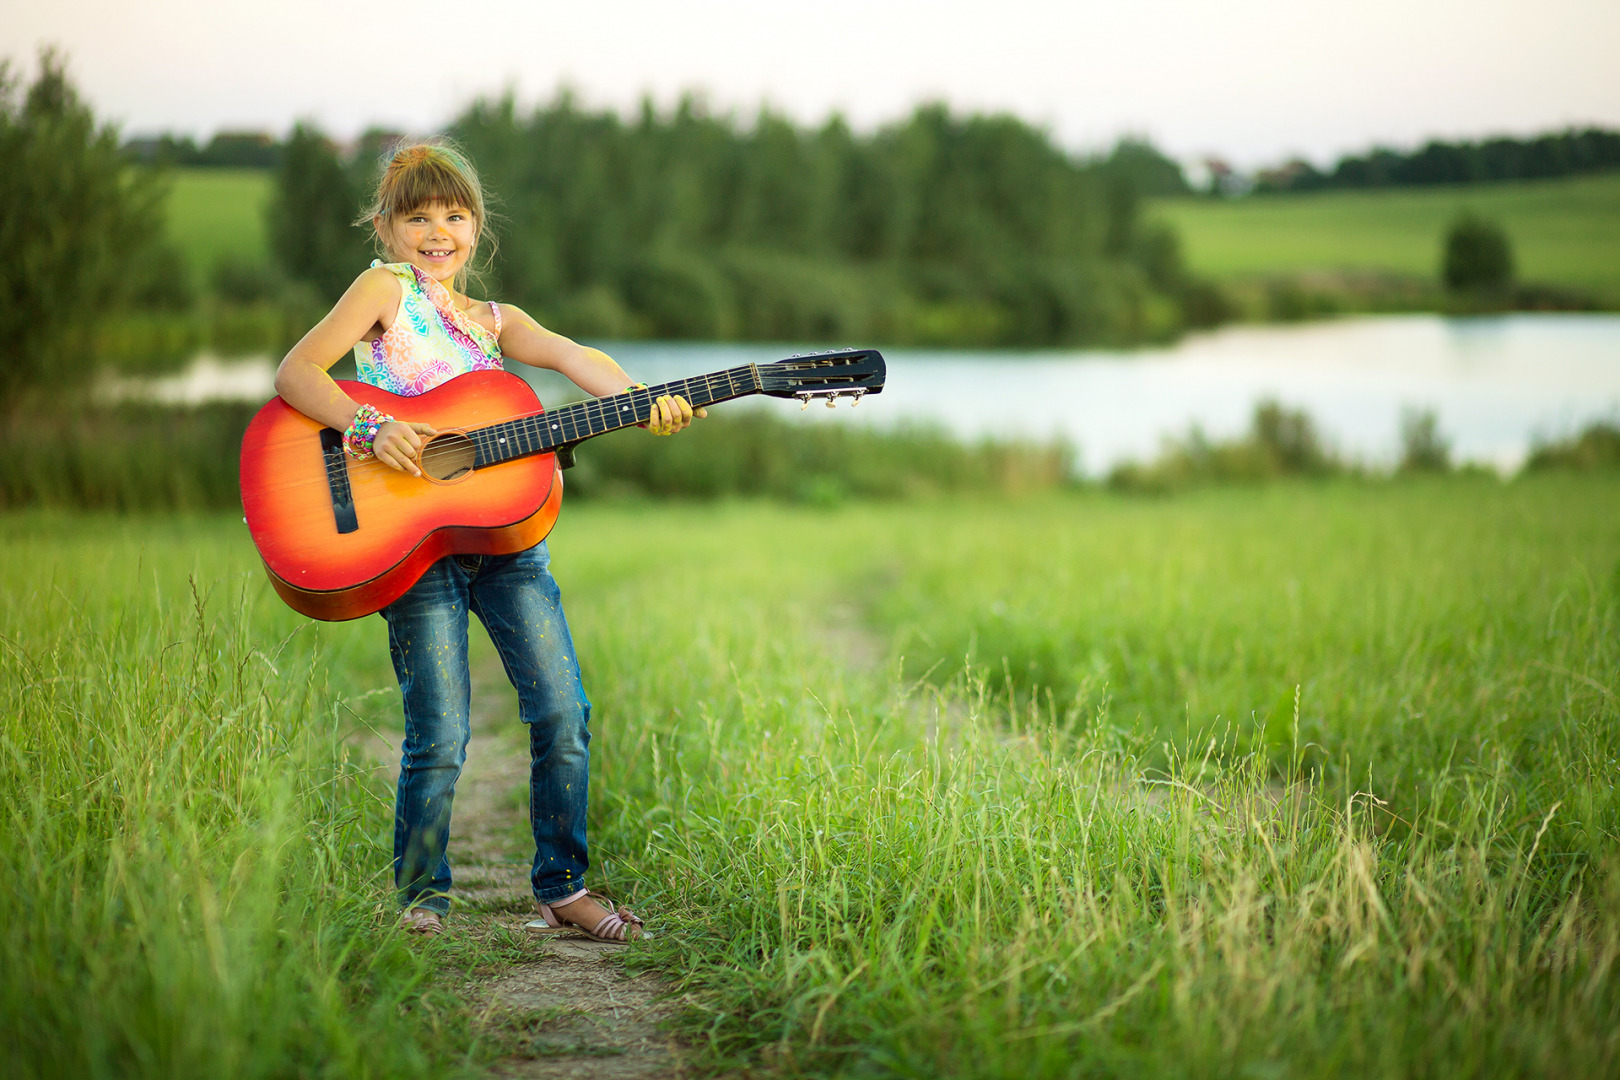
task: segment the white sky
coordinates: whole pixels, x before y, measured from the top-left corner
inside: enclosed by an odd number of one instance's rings
[[[1124,133],[1140,133],[1184,160],[1212,152],[1249,167],[1301,152],[1321,163],[1378,141],[1408,146],[1426,138],[1530,133],[1571,124],[1620,126],[1620,0],[1000,0],[822,0],[790,3],[737,0],[641,0],[562,4],[532,0],[396,1],[282,0],[248,6],[217,0],[0,0],[0,56],[31,78],[39,46],[53,43],[67,55],[71,78],[99,112],[134,135],[170,130],[206,137],[221,128],[286,131],[295,118],[311,118],[342,139],[373,123],[422,133],[445,123],[475,97],[512,89],[524,107],[546,100],[565,82],[589,105],[630,109],[645,92],[666,107],[684,90],[700,90],[715,111],[751,115],[763,101],[803,122],[819,122],[837,109],[862,131],[903,115],[921,100],[943,99],[959,110],[1007,110],[1046,127],[1072,149],[1096,149]]]

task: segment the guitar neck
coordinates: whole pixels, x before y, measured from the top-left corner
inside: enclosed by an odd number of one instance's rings
[[[524,416],[467,432],[477,447],[475,469],[534,454],[545,453],[623,428],[647,422],[653,412],[653,404],[660,396],[682,396],[695,408],[762,392],[758,368],[752,364],[571,404],[546,412]]]

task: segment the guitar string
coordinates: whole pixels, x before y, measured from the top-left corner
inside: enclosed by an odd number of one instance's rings
[[[675,381],[645,390],[576,402],[541,412],[515,414],[490,422],[463,434],[478,449],[475,433],[522,422],[556,421],[548,425],[557,431],[564,423],[577,434],[581,426],[571,414],[576,412],[585,422],[586,434],[573,442],[644,422],[638,419],[619,424],[619,409],[609,410],[606,404],[622,397],[629,399],[635,416],[639,416],[639,407],[644,404],[650,406],[654,398],[651,390],[675,386],[677,382],[684,383],[685,394],[695,395],[692,383],[701,377],[705,382],[704,390],[713,391],[717,380],[723,373]],[[437,453],[433,447],[441,441],[436,438],[428,443],[422,453],[422,462],[463,454],[466,447],[445,443]],[[544,433],[519,431],[517,438],[544,439]],[[368,466],[389,467],[379,462],[367,461],[359,464],[361,468]],[[706,405],[722,399],[711,396]],[[548,451],[532,450],[520,456]],[[607,422],[610,418],[617,426],[610,426]],[[603,426],[601,431],[595,430],[599,423]],[[552,449],[563,444],[554,442]]]

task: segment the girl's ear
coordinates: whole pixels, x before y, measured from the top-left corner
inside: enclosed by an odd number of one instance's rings
[[[388,254],[392,257],[392,247],[385,229],[385,220],[382,214],[377,214],[372,217],[373,228],[378,240]]]

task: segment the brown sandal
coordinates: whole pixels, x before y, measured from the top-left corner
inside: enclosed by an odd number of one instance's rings
[[[601,902],[610,911],[593,928],[569,921],[556,913],[549,904],[541,903],[537,906],[542,919],[527,922],[526,929],[538,933],[552,933],[562,931],[576,931],[593,940],[607,943],[622,944],[647,936],[642,919],[623,906],[613,906],[609,898],[597,893],[589,892],[575,899],[587,897]]]

